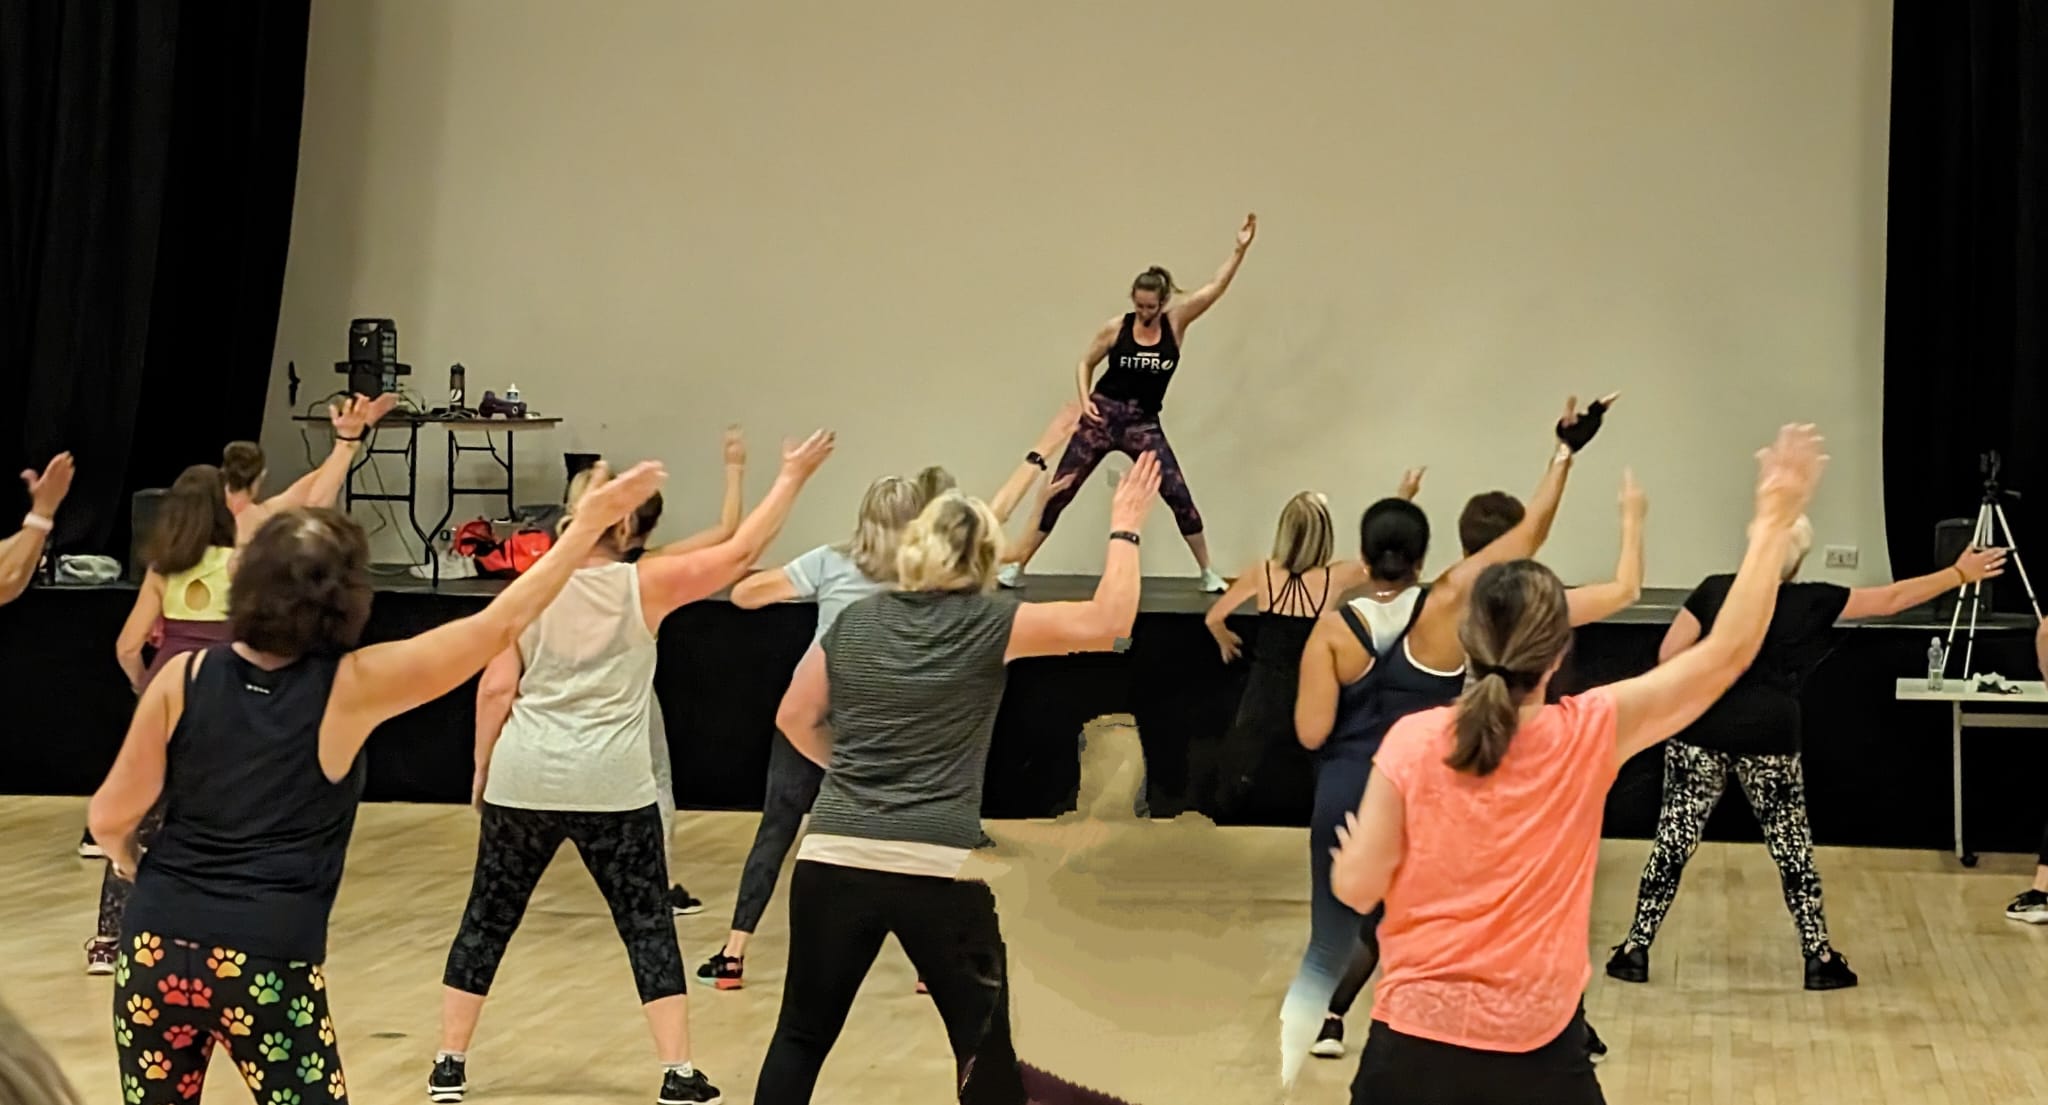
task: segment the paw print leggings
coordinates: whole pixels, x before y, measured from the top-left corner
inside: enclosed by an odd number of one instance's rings
[[[259,957],[148,932],[138,932],[123,938],[115,973],[114,1032],[119,1064],[120,1101],[128,1105],[180,1105],[201,1100],[208,1063],[216,1046],[225,1047],[258,1105],[323,1105],[346,1100],[346,1088],[320,965]]]

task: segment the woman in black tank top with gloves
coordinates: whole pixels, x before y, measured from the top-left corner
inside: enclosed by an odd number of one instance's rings
[[[322,972],[328,925],[364,779],[360,750],[377,724],[455,689],[511,644],[557,594],[600,536],[657,491],[667,476],[658,464],[644,464],[585,494],[574,522],[549,552],[482,611],[406,640],[354,648],[371,606],[366,539],[359,526],[331,510],[296,508],[270,517],[242,552],[233,579],[232,642],[179,658],[144,692],[116,762],[90,805],[91,830],[120,874],[135,879],[116,965],[115,1026],[121,1101],[131,1105],[198,1101],[213,1048],[227,1047],[244,1081],[265,1101],[339,1101],[347,1094]],[[161,830],[138,871],[134,831],[159,796],[166,806]]]
[[[1168,301],[1177,290],[1167,269],[1155,266],[1136,277],[1130,291],[1133,311],[1102,324],[1077,367],[1076,378],[1083,415],[1052,476],[1062,488],[1047,500],[1037,528],[1021,539],[997,578],[1003,587],[1018,587],[1025,568],[1090,474],[1111,451],[1135,458],[1148,453],[1157,459],[1161,493],[1198,564],[1203,591],[1221,594],[1228,585],[1212,568],[1202,522],[1160,421],[1164,395],[1179,363],[1184,332],[1227,291],[1257,231],[1256,215],[1247,215],[1231,254],[1210,282],[1171,307]],[[1097,365],[1108,364],[1101,381],[1093,380]]]

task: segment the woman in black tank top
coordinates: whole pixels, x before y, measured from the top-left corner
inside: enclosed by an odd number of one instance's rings
[[[1194,804],[1218,823],[1296,824],[1306,812],[1305,797],[1311,788],[1310,758],[1294,738],[1293,713],[1301,654],[1317,620],[1329,603],[1365,581],[1365,567],[1356,559],[1333,565],[1334,527],[1323,494],[1304,491],[1291,498],[1281,512],[1271,557],[1249,565],[1227,592],[1212,605],[1205,620],[1227,664],[1237,659],[1241,649],[1249,655],[1250,669],[1233,724],[1220,741],[1200,741],[1194,750]],[[1265,591],[1249,648],[1229,627],[1226,619],[1246,601],[1257,597],[1261,586]]]
[[[351,520],[328,509],[291,509],[272,516],[242,550],[233,579],[232,642],[179,658],[145,689],[116,762],[90,805],[90,829],[120,876],[135,879],[115,968],[115,1035],[124,1103],[162,1105],[199,1101],[213,1047],[224,1045],[251,1087],[293,1091],[308,1100],[343,1100],[346,1090],[322,973],[328,926],[362,785],[360,749],[377,724],[455,689],[475,675],[547,606],[603,533],[658,490],[666,472],[647,463],[591,492],[554,548],[482,611],[410,639],[354,649],[370,610],[367,538]],[[139,856],[133,835],[144,816],[161,798],[163,825],[147,857]]]
[[[1134,458],[1149,453],[1159,458],[1162,495],[1201,570],[1203,590],[1221,594],[1227,585],[1211,566],[1202,520],[1159,420],[1164,396],[1179,363],[1182,335],[1227,291],[1256,233],[1256,215],[1248,215],[1236,238],[1234,250],[1209,283],[1169,307],[1170,297],[1178,291],[1168,270],[1154,265],[1135,279],[1130,290],[1133,311],[1102,324],[1077,367],[1076,380],[1084,414],[1053,475],[1062,488],[1047,500],[1037,529],[1020,541],[998,579],[1004,587],[1018,587],[1023,571],[1081,485],[1105,457],[1115,451]],[[1096,367],[1108,365],[1100,382],[1093,380]]]

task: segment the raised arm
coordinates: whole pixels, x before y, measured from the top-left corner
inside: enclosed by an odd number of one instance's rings
[[[731,426],[725,431],[723,439],[724,487],[719,520],[716,525],[678,540],[647,549],[642,558],[669,556],[710,547],[729,540],[737,530],[744,511],[743,499],[745,468],[747,456],[743,433],[739,426]]]
[[[2038,626],[2035,641],[2037,668],[2044,676],[2048,678],[2048,620],[2043,620]]]
[[[474,764],[472,804],[481,809],[492,753],[513,708],[523,670],[523,660],[516,645],[500,652],[485,668],[479,682],[476,710]]]
[[[1117,486],[1111,513],[1111,531],[1104,569],[1092,599],[1079,602],[1022,603],[1016,612],[1006,653],[1006,662],[1026,657],[1113,650],[1118,640],[1129,635],[1135,620],[1140,590],[1140,556],[1136,538],[1156,497],[1160,479],[1157,456],[1148,453],[1141,457]]]
[[[277,494],[254,506],[243,514],[245,540],[254,533],[268,517],[280,510],[304,507],[330,507],[337,498],[355,458],[365,446],[367,433],[396,406],[399,397],[394,393],[386,393],[373,399],[358,395],[335,401],[329,409],[334,438],[330,453],[323,463]]]
[[[520,634],[557,596],[574,571],[585,562],[601,536],[640,506],[666,482],[666,470],[657,462],[645,462],[610,480],[601,461],[571,519],[551,549],[480,612],[448,623],[411,638],[361,648],[344,657],[337,670],[319,737],[321,764],[331,780],[344,776],[370,733],[380,722],[446,694],[480,671],[494,657],[515,645]]]
[[[1240,572],[1229,588],[1214,602],[1205,615],[1205,626],[1218,643],[1224,664],[1234,662],[1241,650],[1242,640],[1228,627],[1227,618],[1246,602],[1254,599],[1267,563],[1262,559]]]
[[[142,690],[146,667],[142,659],[142,654],[162,613],[166,578],[152,568],[147,571],[130,612],[117,636],[116,658],[131,687],[139,694]]]
[[[1210,281],[1168,309],[1176,336],[1184,333],[1186,328],[1208,311],[1229,288],[1256,234],[1257,219],[1255,214],[1248,214],[1237,236],[1232,251]]]
[[[1026,533],[1037,533],[1043,531],[1042,523],[1044,512],[1052,497],[1073,484],[1080,474],[1070,471],[1066,475],[1050,478],[1040,484],[1024,528]],[[1000,560],[1005,564],[1022,562],[1021,547],[1006,538]]]
[[[0,606],[6,605],[25,591],[41,558],[58,509],[70,488],[74,472],[72,455],[66,452],[53,457],[40,476],[31,470],[20,473],[31,497],[31,508],[18,532],[0,541]]]
[[[1412,502],[1418,497],[1426,471],[1426,465],[1405,470],[1397,488],[1396,497]]]
[[[1770,623],[1793,524],[1801,514],[1826,464],[1820,437],[1811,425],[1786,426],[1772,445],[1761,451],[1754,517],[1750,525],[1748,550],[1710,631],[1696,643],[1646,674],[1610,685],[1617,703],[1617,755],[1619,763],[1684,729],[1718,699],[1754,659]]]
[[[652,626],[678,607],[705,598],[736,583],[780,532],[801,489],[832,452],[836,440],[831,432],[819,429],[802,442],[785,445],[782,464],[774,485],[726,541],[692,552],[639,563],[642,604]]]
[[[1699,641],[1702,627],[1696,616],[1688,609],[1681,608],[1660,644],[1657,663],[1663,664],[1690,648]]]
[[[1000,522],[1006,525],[1015,509],[1040,475],[1046,472],[1049,464],[1057,460],[1074,430],[1081,411],[1079,402],[1071,401],[1064,404],[1042,431],[1031,449],[988,503]]]
[[[1839,620],[1891,616],[1928,602],[1949,590],[2003,575],[2008,554],[2006,550],[1969,548],[1965,550],[1950,568],[1879,587],[1852,588]]]
[[[1083,416],[1092,420],[1100,420],[1099,412],[1092,399],[1093,375],[1096,368],[1104,359],[1115,340],[1121,324],[1121,317],[1116,317],[1103,324],[1092,338],[1076,368],[1078,399]]]
[[[1633,477],[1632,470],[1625,469],[1621,494],[1621,551],[1612,581],[1569,589],[1566,594],[1571,624],[1575,627],[1598,622],[1635,604],[1641,597],[1644,571],[1643,532],[1648,499]]]

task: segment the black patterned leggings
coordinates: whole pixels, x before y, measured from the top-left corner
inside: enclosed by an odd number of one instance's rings
[[[1040,532],[1050,534],[1058,518],[1102,460],[1114,451],[1136,458],[1148,452],[1156,455],[1160,468],[1160,497],[1170,508],[1184,537],[1203,533],[1203,520],[1196,508],[1178,462],[1155,414],[1149,413],[1135,404],[1096,395],[1090,396],[1101,416],[1099,420],[1081,419],[1051,478],[1054,482],[1072,475],[1072,482],[1048,498],[1041,516]]]
[[[114,1027],[121,1101],[125,1105],[166,1105],[199,1101],[214,1048],[224,1046],[258,1105],[319,1105],[346,1100],[346,1087],[320,965],[271,959],[148,932],[136,932],[123,941],[115,972]]]
[[[606,901],[626,948],[642,1004],[685,993],[684,968],[667,899],[668,884],[660,811],[653,805],[629,812],[568,812],[509,808],[486,803],[482,812],[478,855],[470,896],[445,968],[444,985],[470,994],[487,995],[508,944],[520,923],[532,893],[563,841],[572,841]]]
[[[1814,863],[1801,761],[1798,755],[1738,755],[1713,751],[1673,740],[1666,743],[1663,797],[1654,844],[1642,874],[1635,917],[1626,943],[1647,948],[1654,940],[1676,894],[1685,865],[1700,843],[1705,823],[1723,793],[1730,771],[1735,774],[1763,832],[1765,844],[1779,869],[1784,897],[1798,931],[1802,952],[1810,957],[1831,946],[1823,912],[1821,882]]]
[[[115,875],[112,862],[105,863],[99,903],[99,910],[96,935],[103,938],[118,938],[122,930],[126,904],[134,886],[133,882]],[[135,832],[135,842],[138,853],[146,851],[152,844],[163,823],[165,806],[161,798],[145,815]]]

